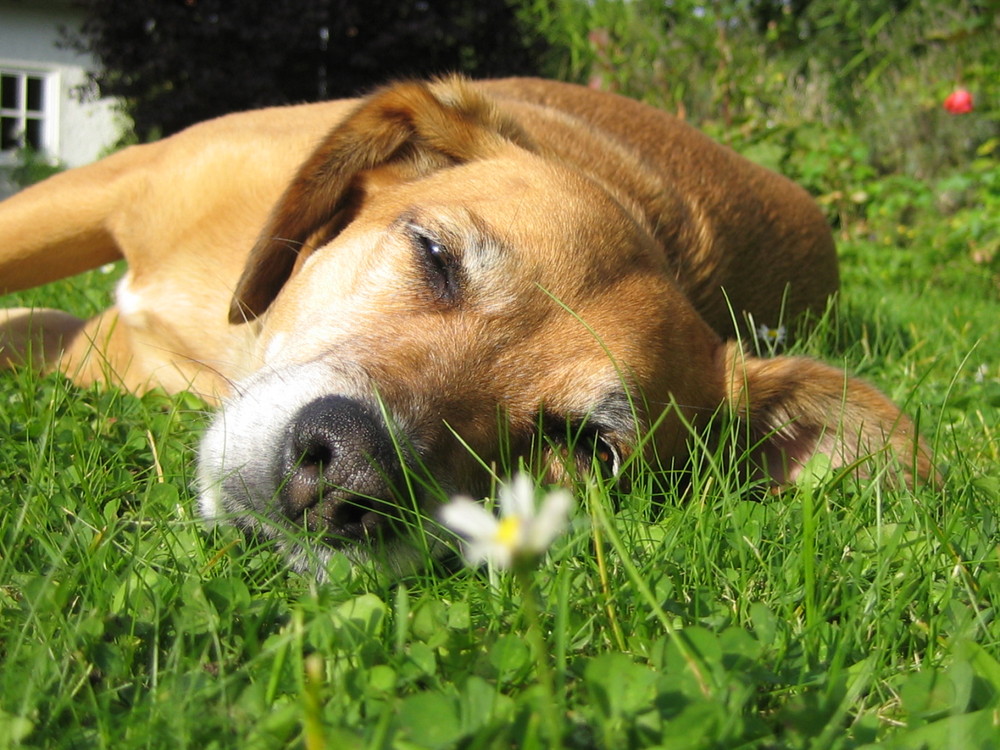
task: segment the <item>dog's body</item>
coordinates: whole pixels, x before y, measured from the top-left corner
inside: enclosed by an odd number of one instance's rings
[[[391,86],[363,100],[304,105],[228,116],[55,177],[0,204],[0,292],[29,287],[124,257],[129,267],[112,309],[86,324],[60,311],[9,311],[0,333],[3,358],[59,368],[81,383],[106,379],[137,391],[156,386],[228,399],[201,448],[202,507],[210,518],[233,513],[241,525],[273,535],[297,523],[351,541],[394,534],[382,517],[396,517],[407,470],[425,466],[447,493],[488,488],[489,468],[505,456],[547,456],[543,445],[560,444],[587,465],[595,453],[615,472],[641,445],[663,463],[684,458],[689,431],[724,407],[746,421],[765,469],[777,483],[794,478],[805,459],[821,451],[843,466],[888,447],[914,475],[929,476],[934,470],[908,419],[876,391],[834,369],[803,358],[752,359],[731,341],[746,320],[772,325],[822,311],[837,287],[836,257],[829,229],[812,201],[798,186],[724,149],[669,115],[620,97],[559,83],[520,79],[477,83],[451,79]]]

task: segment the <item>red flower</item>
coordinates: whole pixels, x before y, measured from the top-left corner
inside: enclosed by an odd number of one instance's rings
[[[956,88],[945,100],[943,104],[944,108],[950,113],[955,114],[965,114],[973,111],[973,98],[971,93],[965,88]]]

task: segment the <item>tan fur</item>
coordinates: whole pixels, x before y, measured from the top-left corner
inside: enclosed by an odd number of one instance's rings
[[[665,462],[684,457],[688,429],[726,405],[760,437],[764,462],[778,482],[793,479],[801,463],[818,450],[845,466],[887,449],[921,477],[933,475],[930,459],[907,417],[875,390],[835,369],[801,358],[754,359],[723,339],[750,332],[744,318],[773,325],[822,311],[839,284],[833,242],[821,212],[799,187],[725,149],[671,116],[632,101],[566,84],[522,79],[476,83],[449,80],[390,86],[365,99],[242,113],[202,124],[161,142],[130,148],[95,164],[54,177],[0,204],[0,293],[30,287],[123,257],[130,267],[112,309],[86,324],[54,310],[38,314],[31,325],[21,310],[0,326],[5,361],[33,360],[82,382],[111,381],[137,391],[158,385],[172,391],[192,387],[210,399],[233,393],[232,384],[259,371],[292,371],[301,364],[329,361],[335,388],[371,389],[419,447],[425,462],[458,490],[501,451],[496,422],[500,414],[515,450],[527,450],[541,412],[581,420],[611,394],[626,391],[635,407],[634,428],[608,427],[606,438],[625,458],[648,425],[658,425],[654,449]],[[414,253],[414,234],[430,233],[458,257],[462,292],[456,300],[434,297]]]

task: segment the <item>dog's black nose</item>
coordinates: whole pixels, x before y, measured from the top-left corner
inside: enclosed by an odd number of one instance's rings
[[[282,468],[284,477],[279,496],[284,513],[292,520],[305,526],[308,530],[322,532],[333,546],[351,541],[384,539],[391,532],[391,518],[398,515],[399,505],[393,501],[394,491],[401,477],[401,462],[384,421],[361,403],[341,396],[325,396],[306,404],[289,423]]]

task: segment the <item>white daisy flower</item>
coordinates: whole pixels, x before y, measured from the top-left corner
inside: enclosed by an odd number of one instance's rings
[[[758,340],[772,348],[785,342],[786,336],[786,326],[770,327],[763,324],[757,327],[757,336]]]
[[[499,568],[508,568],[515,563],[533,561],[545,553],[551,543],[566,527],[572,504],[571,494],[565,490],[551,491],[536,507],[534,483],[527,475],[518,473],[509,484],[501,486],[498,495],[500,510],[499,518],[469,497],[457,497],[441,509],[439,518],[445,525],[465,539],[464,556],[471,566],[487,562]]]

